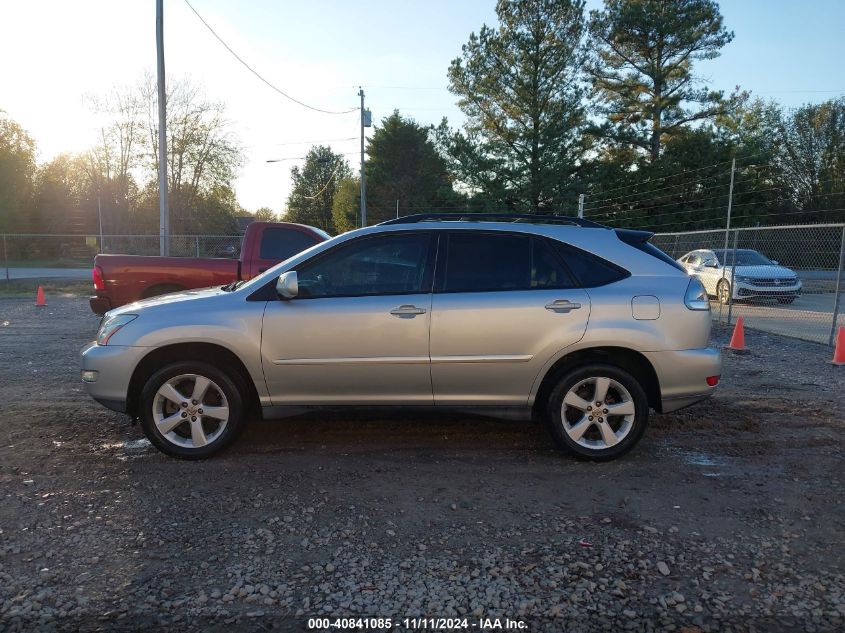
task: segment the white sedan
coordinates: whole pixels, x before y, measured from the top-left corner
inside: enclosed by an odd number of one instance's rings
[[[770,260],[755,250],[747,249],[736,249],[736,268],[733,272],[733,250],[717,250],[700,249],[688,253],[677,260],[688,273],[700,279],[709,295],[717,297],[721,303],[728,304],[731,300],[764,297],[776,298],[780,303],[792,303],[801,293],[802,284],[794,271]],[[732,271],[734,287],[731,288]]]

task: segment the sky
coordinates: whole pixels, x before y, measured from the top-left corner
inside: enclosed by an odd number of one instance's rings
[[[376,124],[395,109],[423,124],[438,123],[445,116],[454,126],[464,120],[448,88],[446,70],[472,32],[495,23],[495,0],[369,0],[365,2],[332,0],[190,0],[192,5],[237,54],[271,83],[303,102],[325,110],[348,110],[359,106],[358,87],[362,85]],[[139,81],[145,73],[155,73],[155,0],[0,0],[2,78],[0,108],[22,125],[37,142],[41,163],[63,152],[82,152],[93,144],[102,121],[92,110],[90,99]],[[224,101],[234,131],[244,149],[245,160],[234,185],[239,201],[249,211],[265,206],[282,213],[290,188],[290,167],[300,163],[312,142],[323,141],[347,157],[355,170],[359,165],[360,132],[358,112],[336,115],[318,113],[284,99],[247,70],[211,34],[183,0],[164,0],[165,48],[167,78],[187,78],[204,88],[209,98]],[[735,32],[735,40],[724,48],[720,58],[698,64],[695,71],[715,88],[731,91],[736,86],[790,107],[845,95],[845,0],[722,0],[721,8],[727,28]],[[601,0],[587,0],[587,9],[600,8]]]

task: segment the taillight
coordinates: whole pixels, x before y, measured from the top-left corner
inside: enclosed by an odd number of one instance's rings
[[[706,381],[709,386],[715,386],[719,383],[720,378],[719,374],[714,376],[710,376],[706,378]]]
[[[92,274],[94,286],[95,290],[100,291],[105,291],[105,286],[103,274],[101,268],[98,266],[94,266],[92,270]]]

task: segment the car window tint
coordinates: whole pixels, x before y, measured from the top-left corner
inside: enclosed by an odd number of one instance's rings
[[[334,250],[297,270],[300,297],[358,296],[428,292],[431,288],[423,289],[431,235],[426,233],[396,234],[360,239],[338,247]]]
[[[581,250],[558,242],[558,253],[564,258],[565,263],[582,287],[596,287],[606,285],[630,276],[629,272],[614,265],[599,257]]]
[[[530,287],[531,274],[530,267],[530,240],[528,235],[516,235],[468,232],[449,234],[447,253],[445,260],[445,275],[443,290],[449,292],[501,291],[526,289]]]
[[[260,259],[276,260],[282,261],[314,245],[318,240],[313,236],[301,231],[283,228],[265,228],[262,234],[259,252]]]
[[[575,287],[576,284],[571,276],[561,263],[552,246],[544,239],[536,237],[532,239],[531,264],[531,288],[537,288],[562,289]]]

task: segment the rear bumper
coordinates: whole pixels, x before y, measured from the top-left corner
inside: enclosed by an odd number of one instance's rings
[[[660,385],[661,399],[661,412],[668,413],[691,405],[712,395],[717,387],[708,385],[707,378],[721,375],[722,367],[721,353],[718,349],[710,348],[701,349],[649,352],[644,353],[654,368]]]
[[[89,305],[93,313],[102,316],[106,312],[112,309],[111,300],[107,297],[94,296],[89,298]]]

